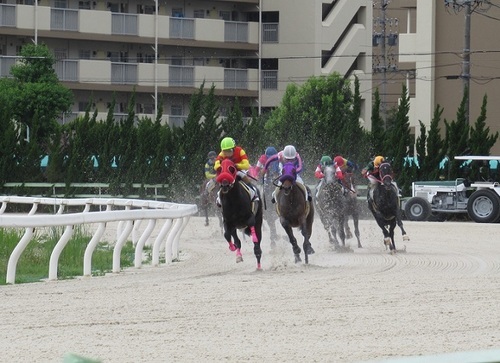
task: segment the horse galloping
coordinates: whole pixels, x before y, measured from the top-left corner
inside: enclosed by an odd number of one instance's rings
[[[261,260],[262,252],[261,248],[262,230],[262,205],[257,187],[254,189],[250,188],[236,176],[237,172],[236,167],[232,161],[228,159],[224,159],[221,163],[221,171],[215,179],[220,186],[220,200],[222,208],[223,223],[224,229],[224,236],[229,245],[229,249],[236,252],[236,262],[243,262],[241,251],[241,241],[237,234],[237,229],[243,229],[245,233],[251,237],[254,244],[254,254],[257,260],[257,269],[261,270]]]
[[[373,187],[371,198],[368,199],[368,206],[374,217],[377,223],[382,230],[384,235],[384,244],[390,248],[391,253],[396,253],[396,248],[394,240],[394,230],[397,224],[400,228],[402,232],[403,240],[410,240],[404,229],[401,216],[401,212],[399,204],[399,197],[397,187],[393,184],[392,169],[391,165],[388,163],[382,163],[379,168],[380,182],[374,189]]]
[[[335,176],[335,167],[332,165],[328,165],[324,167],[324,176],[322,185],[317,198],[317,204],[319,215],[324,227],[328,234],[330,243],[334,245],[336,250],[342,248],[339,242],[339,238],[343,248],[345,248],[345,241],[346,237],[344,229],[345,221],[345,213],[347,202],[347,200],[344,195],[343,187],[338,181]]]
[[[357,187],[354,181],[354,177],[352,172],[346,172],[345,175],[345,180],[347,184],[351,191],[345,192],[346,196],[345,221],[345,229],[346,239],[349,239],[353,237],[349,224],[349,217],[351,216],[353,221],[354,229],[354,235],[356,236],[358,244],[358,248],[363,248],[360,241],[359,220],[360,210],[358,201],[357,196]]]
[[[314,217],[314,208],[313,203],[307,200],[305,187],[310,196],[309,187],[296,182],[296,172],[294,163],[288,162],[283,165],[282,173],[279,178],[281,185],[276,184],[277,188],[275,195],[276,201],[276,209],[280,222],[289,238],[295,258],[295,263],[302,262],[300,255],[302,251],[298,244],[293,232],[292,228],[299,227],[304,238],[303,247],[305,258],[305,263],[308,264],[308,255],[315,253],[310,242]]]

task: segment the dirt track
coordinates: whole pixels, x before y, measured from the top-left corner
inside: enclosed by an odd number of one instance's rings
[[[201,217],[193,217],[180,242],[180,261],[168,266],[127,270],[119,274],[93,278],[0,287],[0,337],[2,362],[62,362],[64,354],[70,352],[109,362],[353,362],[449,352],[500,348],[500,308],[500,225],[482,225],[469,222],[404,222],[411,239],[406,245],[407,252],[391,255],[385,251],[380,230],[371,220],[361,222],[363,249],[357,249],[354,240],[348,240],[355,252],[340,254],[332,251],[322,228],[316,221],[312,241],[317,254],[310,256],[310,265],[294,264],[291,248],[287,241],[279,241],[277,252],[271,255],[266,229],[262,272],[256,272],[251,240],[243,242],[244,263],[237,264],[216,226],[204,227]],[[397,229],[397,247],[403,248],[402,236]]]

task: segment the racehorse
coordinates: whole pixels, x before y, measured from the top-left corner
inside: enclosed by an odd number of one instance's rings
[[[359,222],[359,218],[360,210],[357,197],[357,187],[354,181],[354,177],[352,172],[346,172],[345,175],[345,181],[350,190],[350,191],[345,192],[346,199],[345,218],[345,229],[346,239],[349,239],[353,237],[351,230],[349,226],[349,218],[351,215],[353,222],[354,228],[354,232],[357,239],[358,244],[358,248],[362,248],[360,240]]]
[[[219,221],[219,225],[222,232],[223,229],[223,222],[221,209],[216,207],[216,202],[215,204],[217,193],[217,189],[215,186],[215,182],[213,179],[214,187],[208,187],[208,183],[205,179],[201,186],[200,191],[200,209],[202,210],[205,217],[205,226],[209,226],[209,214],[211,210],[212,210]]]
[[[394,231],[396,224],[399,226],[402,232],[403,240],[410,240],[403,227],[401,216],[401,212],[399,204],[399,198],[397,188],[393,183],[392,168],[389,163],[382,163],[379,168],[380,182],[372,191],[372,198],[369,198],[368,202],[368,206],[374,217],[377,223],[382,230],[384,235],[384,244],[390,248],[391,253],[395,253],[396,249],[394,239]]]
[[[323,184],[318,195],[317,204],[319,215],[324,227],[328,234],[330,243],[334,244],[335,249],[341,249],[339,238],[343,248],[345,248],[345,239],[346,237],[344,229],[347,200],[344,194],[344,188],[338,181],[335,176],[335,167],[332,165],[328,165],[324,167],[324,172]],[[339,239],[336,238],[338,234]]]
[[[313,254],[314,250],[311,245],[310,240],[314,216],[314,208],[313,203],[307,200],[305,187],[310,196],[311,194],[310,190],[304,185],[300,183],[296,183],[296,171],[293,163],[289,162],[283,165],[282,172],[279,178],[281,185],[275,182],[276,188],[276,209],[280,222],[289,238],[295,258],[295,263],[302,262],[300,255],[302,251],[298,245],[292,229],[297,226],[300,230],[304,238],[303,247],[305,258],[305,263],[308,264],[308,255]]]
[[[224,236],[229,245],[229,249],[236,252],[236,262],[243,262],[241,251],[241,241],[237,234],[237,229],[243,229],[245,233],[251,237],[254,244],[254,254],[257,260],[257,269],[261,270],[261,260],[262,252],[261,248],[262,230],[262,205],[258,190],[250,188],[236,176],[237,170],[233,162],[229,159],[224,159],[221,163],[221,172],[217,175],[216,180],[220,187],[220,200],[222,208],[223,223],[224,229]]]

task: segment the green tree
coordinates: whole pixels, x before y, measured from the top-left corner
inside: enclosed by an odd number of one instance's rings
[[[370,142],[369,143],[370,147],[369,152],[371,156],[382,155],[387,155],[389,151],[384,149],[384,141],[386,137],[385,130],[385,123],[380,114],[380,109],[381,101],[379,93],[378,88],[374,91],[374,96],[371,120],[371,130],[369,138]]]
[[[420,175],[423,180],[437,180],[441,176],[442,172],[439,168],[440,164],[444,158],[446,151],[444,147],[444,142],[441,137],[439,124],[441,120],[441,116],[443,112],[443,108],[437,105],[434,111],[433,119],[432,119],[427,137],[426,150],[426,154],[422,161],[420,168]]]
[[[447,155],[450,159],[448,168],[448,177],[452,179],[464,176],[460,168],[462,162],[454,159],[455,156],[460,155],[464,155],[470,153],[470,150],[468,146],[469,136],[469,127],[465,115],[465,103],[467,99],[467,90],[463,97],[457,113],[457,120],[449,123],[445,120],[446,134],[446,139],[445,143],[447,148]]]
[[[49,49],[44,45],[25,44],[20,51],[21,58],[19,62],[10,69],[13,77],[8,86],[14,88],[12,103],[13,116],[23,127],[31,129],[29,133],[31,137],[36,138],[44,150],[48,150],[48,141],[58,126],[57,119],[64,113],[70,110],[73,100],[73,96],[70,90],[61,85],[53,68],[55,61]],[[35,128],[34,124],[35,114],[39,125]]]
[[[482,155],[486,156],[490,154],[491,149],[498,139],[499,134],[497,131],[494,135],[490,135],[490,129],[486,125],[486,114],[487,98],[486,94],[483,98],[480,114],[475,123],[470,129],[470,133],[469,142],[470,150],[472,155]]]

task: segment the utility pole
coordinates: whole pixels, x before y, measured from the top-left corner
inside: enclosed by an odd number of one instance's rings
[[[445,7],[453,9],[457,13],[463,10],[465,15],[464,34],[464,45],[462,55],[462,70],[460,77],[463,82],[463,92],[465,99],[465,117],[467,124],[469,124],[470,104],[470,81],[471,77],[470,68],[470,63],[471,47],[470,43],[471,33],[471,16],[477,7],[481,6],[483,2],[488,6],[489,1],[477,0],[444,0],[445,3]]]
[[[382,119],[386,122],[387,110],[387,75],[388,71],[395,71],[397,67],[395,60],[393,57],[389,60],[388,47],[397,46],[398,28],[398,18],[387,18],[387,8],[391,0],[380,0],[380,17],[374,20],[373,42],[372,44],[374,47],[381,46],[379,55],[380,61],[377,60],[373,65],[373,73],[381,72],[381,90],[380,94],[381,98],[381,103],[380,107]]]

